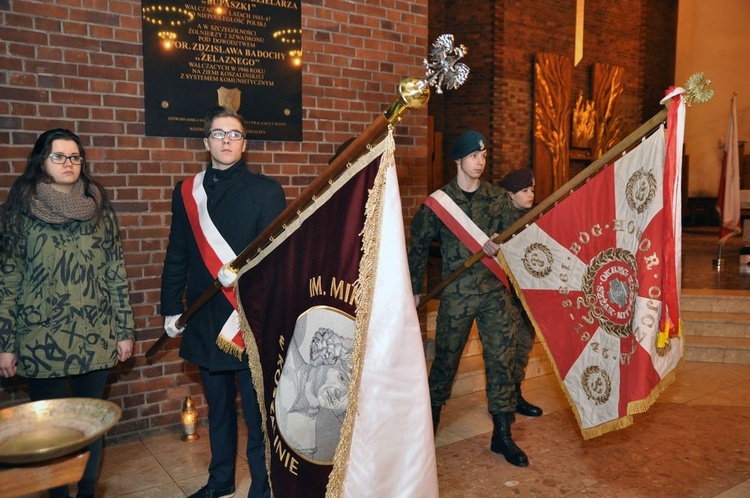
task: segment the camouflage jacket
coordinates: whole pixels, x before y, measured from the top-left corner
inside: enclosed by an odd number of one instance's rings
[[[103,217],[85,221],[71,221],[60,224],[47,223],[29,215],[22,217],[22,235],[17,252],[0,260],[0,352],[14,352],[17,356],[19,375],[28,378],[49,378],[85,373],[114,366],[117,361],[116,342],[134,338],[134,321],[130,303],[122,249],[115,214],[109,210]]]
[[[431,209],[422,203],[410,226],[411,242],[408,258],[413,294],[421,294],[424,272],[430,246],[433,240],[439,241],[442,260],[442,278],[445,279],[474,254],[448,229]],[[504,189],[482,181],[470,201],[459,187],[455,177],[451,182],[441,188],[474,222],[488,237],[495,233],[500,233],[517,219],[518,215]],[[484,265],[480,262],[471,267],[444,289],[443,293],[458,293],[464,295],[481,294],[495,289],[504,284]]]

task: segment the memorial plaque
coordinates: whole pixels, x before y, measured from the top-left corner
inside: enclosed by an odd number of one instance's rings
[[[301,28],[300,2],[283,0],[234,1],[230,0],[193,0],[180,2],[144,1],[142,7],[146,135],[172,137],[203,137],[203,116],[214,104],[234,107],[245,118],[248,139],[302,141]]]

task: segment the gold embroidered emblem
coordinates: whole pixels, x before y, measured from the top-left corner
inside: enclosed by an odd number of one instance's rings
[[[523,259],[523,264],[528,273],[536,278],[543,279],[551,273],[554,260],[552,253],[547,246],[540,243],[533,243],[526,247]]]
[[[592,400],[598,405],[606,403],[609,399],[611,395],[612,383],[610,378],[606,371],[601,370],[598,366],[589,366],[584,371],[581,377],[581,383],[584,391],[587,397]]]
[[[604,331],[616,337],[625,338],[632,334],[631,324],[633,316],[638,287],[635,257],[629,251],[619,248],[611,248],[603,251],[590,261],[583,276],[581,289],[584,294],[585,303],[592,317],[596,320]]]
[[[656,194],[657,184],[655,177],[652,173],[640,169],[631,176],[626,186],[626,198],[630,208],[640,214],[644,212],[651,204]]]

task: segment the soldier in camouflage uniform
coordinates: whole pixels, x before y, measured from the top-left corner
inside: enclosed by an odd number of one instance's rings
[[[528,458],[512,439],[510,429],[516,407],[516,391],[512,376],[516,348],[515,327],[509,310],[511,297],[504,284],[482,263],[471,267],[443,290],[438,312],[436,330],[436,356],[429,375],[429,382],[434,428],[436,432],[442,407],[449,397],[462,353],[475,318],[483,348],[488,406],[494,424],[491,451],[503,454],[507,461],[518,466],[528,466]],[[451,158],[457,162],[457,176],[441,189],[485,234],[499,233],[516,219],[517,214],[504,190],[480,179],[485,167],[486,155],[486,140],[477,131],[467,131],[456,140],[451,152]],[[411,245],[408,258],[415,301],[418,305],[429,248],[433,240],[440,240],[443,278],[447,277],[474,254],[438,217],[429,207],[423,204],[419,209],[411,224]]]
[[[517,345],[513,375],[513,380],[516,387],[517,399],[516,412],[531,417],[540,417],[544,411],[539,407],[530,403],[521,394],[521,384],[525,377],[525,369],[528,363],[530,353],[533,347],[535,336],[535,331],[524,311],[520,302],[517,297],[513,295],[513,303],[518,311]],[[518,219],[522,216],[532,207],[534,199],[534,179],[532,170],[525,168],[509,172],[498,185],[506,190],[508,196],[516,210]]]

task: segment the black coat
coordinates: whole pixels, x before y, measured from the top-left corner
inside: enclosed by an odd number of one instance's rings
[[[203,185],[206,192],[209,216],[218,230],[236,254],[241,253],[285,208],[285,196],[282,188],[278,182],[265,176],[248,172],[245,161],[241,160],[225,171],[209,169],[204,177]],[[182,182],[178,182],[172,195],[172,223],[162,276],[161,301],[161,314],[165,316],[182,314],[184,310],[183,299],[184,294],[188,304],[193,302],[213,284],[215,277],[210,274],[203,261],[190,224],[182,197],[181,188]],[[239,370],[247,367],[246,354],[242,360],[221,350],[215,343],[221,328],[232,311],[232,307],[219,291],[188,320],[180,349],[180,356],[189,362],[213,371]]]

